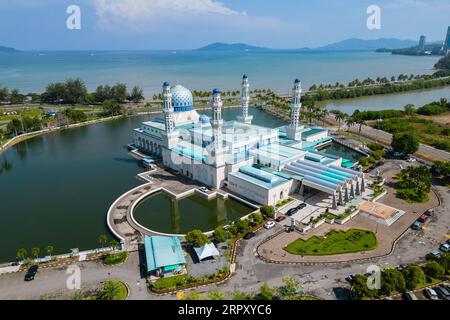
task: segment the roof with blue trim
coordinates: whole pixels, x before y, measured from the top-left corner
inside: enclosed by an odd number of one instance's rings
[[[179,238],[175,236],[170,237],[162,236],[145,236],[144,240],[145,254],[146,254],[147,270],[149,272],[156,270],[160,268],[172,268],[186,264],[183,250],[182,250]]]

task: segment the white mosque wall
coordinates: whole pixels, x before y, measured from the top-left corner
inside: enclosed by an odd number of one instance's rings
[[[267,189],[247,181],[234,176],[229,175],[228,178],[228,189],[232,192],[238,194],[242,197],[249,199],[263,205],[274,205],[283,200],[288,199],[292,186],[293,180],[289,180],[284,183],[274,187]]]

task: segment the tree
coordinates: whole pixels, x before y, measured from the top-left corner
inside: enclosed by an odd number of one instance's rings
[[[26,96],[22,94],[21,95],[18,89],[14,89],[10,92],[9,99],[10,104],[17,104],[25,102]]]
[[[236,290],[233,293],[232,299],[235,300],[252,300],[252,295]]]
[[[236,229],[237,233],[242,233],[246,232],[249,228],[249,223],[247,219],[239,219],[235,221],[234,222],[233,224]]]
[[[414,289],[420,285],[422,285],[426,283],[426,277],[424,271],[417,265],[411,265],[402,271],[406,282],[406,288],[410,290]]]
[[[405,115],[410,116],[414,115],[416,113],[416,109],[414,105],[412,104],[408,104],[404,106],[404,109]]]
[[[186,234],[186,241],[195,247],[201,247],[211,242],[207,236],[200,230],[196,229],[191,231]]]
[[[130,101],[135,102],[133,103],[138,103],[144,100],[145,98],[143,94],[143,92],[142,88],[138,87],[139,86],[134,86],[132,89],[132,90],[129,97],[128,97]]]
[[[87,120],[87,116],[82,110],[78,110],[71,107],[70,108],[66,108],[63,112],[63,113],[70,121],[74,123],[78,122],[82,122]]]
[[[381,286],[380,293],[384,294],[385,295],[389,295],[393,292],[395,291],[400,292],[404,292],[406,287],[406,283],[402,273],[399,270],[395,269],[387,269],[382,271],[381,276]]]
[[[20,248],[17,253],[16,255],[18,259],[25,260],[27,258],[28,254],[26,249],[24,248]]]
[[[275,213],[275,210],[273,206],[265,205],[261,207],[260,206],[260,211],[262,215],[266,217],[273,218]]]
[[[104,234],[100,234],[102,235],[99,235],[98,241],[99,243],[102,247],[103,249],[104,245],[108,242],[108,239],[106,235]]]
[[[266,283],[264,283],[260,288],[257,297],[260,300],[272,300],[275,292],[276,291],[272,288]]]
[[[125,102],[128,96],[127,88],[126,84],[122,83],[118,83],[112,87],[112,99],[114,102],[118,102],[120,103]]]
[[[114,250],[115,250],[120,247],[118,246],[120,245],[118,241],[114,239],[114,241],[113,239],[110,243],[110,247]]]
[[[440,279],[445,275],[445,271],[446,271],[443,266],[440,265],[437,261],[431,260],[429,261],[428,261],[424,269],[426,275],[432,278],[439,279]]]
[[[9,92],[8,88],[4,87],[0,87],[0,102],[5,102],[9,96]]]
[[[344,119],[345,120],[346,115],[345,113],[340,111],[336,111],[335,114],[335,120],[338,121],[338,129],[339,131],[341,127],[341,123]]]
[[[35,257],[33,258],[38,258],[40,253],[40,248],[36,247],[34,247],[31,249],[32,255]]]
[[[105,101],[104,101],[102,106],[103,110],[105,113],[113,116],[121,114],[124,112],[122,105],[118,103],[111,100],[107,100]]]
[[[296,295],[298,295],[301,290],[301,286],[299,281],[296,278],[292,277],[287,277],[282,279],[282,281],[284,284],[283,286],[279,288],[280,294],[286,298],[290,298]]]
[[[47,245],[49,246],[45,247],[45,251],[48,256],[51,256],[54,250],[54,247],[51,245]]]
[[[419,166],[410,166],[400,171],[401,172],[397,175],[396,188],[398,193],[401,198],[409,200],[418,202],[422,202],[428,199],[428,194],[431,189],[431,173],[425,165]]]
[[[394,133],[393,138],[392,136],[391,146],[395,152],[398,152],[406,156],[406,155],[413,154],[419,149],[419,143],[417,137],[411,133]]]
[[[228,233],[223,227],[219,226],[214,231],[214,239],[219,243],[221,243],[227,240],[228,236]]]
[[[355,275],[352,286],[351,293],[352,299],[356,300],[360,300],[373,298],[376,294],[376,291],[373,289],[369,289],[369,288],[367,284],[367,276],[357,274],[359,275]]]
[[[65,91],[64,100],[68,103],[72,104],[83,103],[87,94],[87,90],[85,85],[81,79],[77,78],[75,79],[67,79],[64,84],[65,88]]]
[[[119,293],[120,289],[116,282],[114,281],[106,281],[99,296],[100,300],[114,300],[115,298]]]

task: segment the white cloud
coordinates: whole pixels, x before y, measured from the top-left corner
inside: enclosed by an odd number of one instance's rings
[[[215,0],[93,0],[94,5],[102,26],[107,26],[118,22],[135,23],[143,23],[148,22],[154,19],[161,21],[164,16],[179,16],[185,18],[191,15],[209,15],[213,14],[226,16],[235,15],[245,15],[245,12],[239,12],[234,10]]]

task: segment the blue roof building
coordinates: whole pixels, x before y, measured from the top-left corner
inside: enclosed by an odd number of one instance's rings
[[[179,238],[175,236],[170,237],[166,236],[145,236],[144,240],[145,252],[148,273],[155,272],[160,273],[165,273],[181,269],[186,263],[183,250],[182,250]]]

